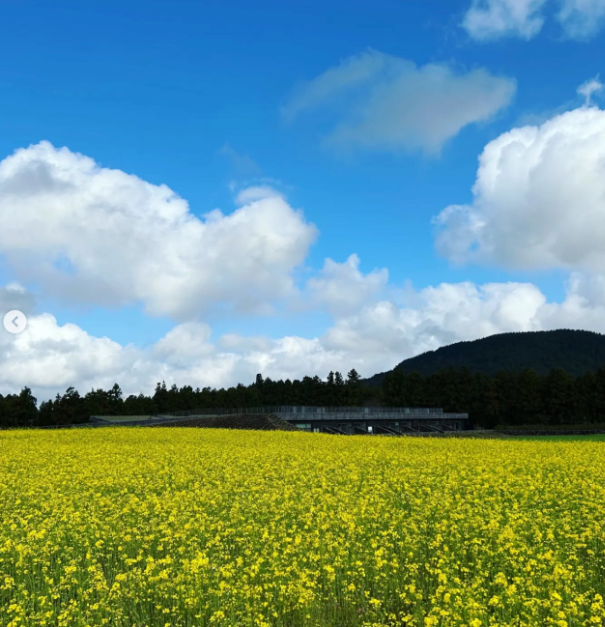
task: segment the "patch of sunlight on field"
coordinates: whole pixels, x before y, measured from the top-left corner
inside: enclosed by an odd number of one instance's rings
[[[594,442],[348,437],[295,433],[121,427],[93,430],[0,432],[0,624],[4,627],[55,625],[80,627],[87,625],[184,627],[189,626],[440,626],[602,626],[605,622],[605,460],[603,444]]]

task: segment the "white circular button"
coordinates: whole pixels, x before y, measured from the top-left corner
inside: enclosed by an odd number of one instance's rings
[[[19,333],[25,329],[27,322],[25,315],[21,311],[15,310],[10,310],[4,317],[4,326],[7,331],[11,333],[15,334]]]

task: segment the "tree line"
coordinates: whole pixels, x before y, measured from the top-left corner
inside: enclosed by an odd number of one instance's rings
[[[605,422],[605,367],[575,377],[560,369],[553,369],[546,375],[540,375],[530,369],[519,372],[500,371],[496,376],[474,373],[463,367],[458,369],[451,367],[427,376],[414,372],[409,374],[397,368],[386,375],[381,388],[366,386],[355,369],[350,370],[345,379],[340,372],[330,372],[326,380],[317,377],[304,377],[300,380],[274,380],[257,375],[255,382],[247,386],[241,384],[227,389],[180,387],[158,383],[152,395],[131,395],[125,398],[119,385],[115,384],[110,390],[94,389],[82,396],[72,386],[52,400],[42,402],[39,407],[30,389],[26,387],[18,394],[0,395],[0,427],[43,426],[86,423],[91,415],[151,415],[207,408],[237,408],[288,405],[327,406],[441,407],[445,412],[468,412],[471,426],[490,428],[503,425],[516,426],[530,424],[585,424]]]

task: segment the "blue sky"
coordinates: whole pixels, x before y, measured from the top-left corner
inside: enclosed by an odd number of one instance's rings
[[[586,8],[574,0],[402,1],[255,2],[132,1],[48,2],[23,0],[2,8],[0,51],[5,61],[0,70],[0,161],[23,148],[25,157],[16,166],[7,160],[0,181],[0,214],[14,226],[0,241],[0,304],[7,310],[27,301],[30,326],[20,337],[3,337],[5,364],[19,354],[24,364],[45,363],[46,373],[24,366],[39,394],[71,384],[91,387],[122,377],[135,392],[162,375],[179,383],[227,385],[251,379],[258,366],[275,375],[321,374],[353,364],[367,377],[423,350],[496,332],[568,325],[592,329],[599,319],[601,266],[597,255],[569,253],[583,236],[580,230],[572,243],[538,229],[531,241],[534,257],[514,250],[514,230],[544,223],[544,214],[507,216],[506,190],[474,207],[485,222],[479,256],[457,254],[452,239],[465,239],[457,223],[447,222],[448,241],[437,246],[435,217],[451,205],[472,205],[479,158],[485,147],[513,129],[559,121],[566,111],[600,114],[599,74],[603,69],[605,2]],[[53,153],[63,147],[112,171],[134,175],[141,185],[166,186],[189,204],[187,210],[201,225],[214,208],[229,217],[241,207],[281,202],[282,227],[267,213],[258,232],[276,231],[272,243],[259,243],[259,303],[239,303],[242,288],[235,273],[221,279],[221,263],[212,269],[213,278],[184,294],[165,277],[160,287],[133,270],[121,253],[145,228],[150,216],[136,192],[115,201],[126,178],[90,203],[92,184],[83,179],[70,197],[78,229],[57,218],[66,200],[49,201],[50,188],[39,191],[30,178],[15,192],[10,181],[17,169],[52,162],[69,180],[75,161],[58,166]],[[518,304],[488,304],[488,296],[458,323],[449,322],[446,297],[438,307],[431,289],[447,283],[466,304],[472,299],[460,286],[489,284],[522,286]],[[133,236],[97,238],[93,227],[109,215],[94,212],[114,203],[130,216],[120,228]],[[347,284],[321,273],[327,258],[343,267],[352,253],[359,257],[357,280]],[[250,262],[225,223],[220,229],[230,260]],[[148,249],[136,239],[140,258],[155,261],[173,252],[150,240]],[[203,256],[177,261],[188,277],[208,271]],[[124,281],[124,287],[105,297],[95,281],[107,261],[106,282]],[[80,367],[74,355],[87,352],[91,361],[108,349],[107,367]],[[0,374],[0,393],[20,388],[26,374]],[[358,284],[361,294],[345,310],[334,303],[340,289],[349,292]],[[401,327],[370,316],[388,302]],[[370,329],[385,323],[396,336],[381,333],[370,340],[361,322],[365,315]],[[262,188],[252,205],[236,201],[238,193],[250,187]],[[370,288],[372,272],[387,268],[389,281],[379,289]],[[582,315],[570,305],[569,279],[582,294]],[[267,260],[267,245],[293,247],[283,258]],[[201,342],[199,355],[173,339],[187,328],[188,346]],[[597,120],[591,128],[589,145],[605,143]],[[595,79],[588,108],[577,88]],[[160,305],[171,294],[188,302],[180,308]],[[284,338],[298,338],[305,349],[284,350]],[[517,203],[541,204],[533,187]],[[221,349],[223,336],[238,337],[237,348]],[[598,219],[599,207],[598,203],[582,224]],[[140,378],[132,376],[133,359],[142,366]],[[50,150],[26,152],[44,140]],[[397,290],[408,289],[408,302],[398,301]],[[538,292],[546,302],[526,308]],[[288,276],[299,293],[285,293]],[[324,277],[314,293],[307,282]],[[294,224],[294,211],[301,209],[303,223]],[[276,301],[271,313],[258,304]],[[113,341],[109,349],[98,344],[105,337]],[[594,249],[605,243],[595,234]],[[55,380],[47,373],[58,363]]]

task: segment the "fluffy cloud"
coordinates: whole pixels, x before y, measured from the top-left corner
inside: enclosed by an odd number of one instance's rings
[[[540,126],[528,126],[511,130],[489,143],[480,158],[472,205],[450,205],[433,220],[438,228],[436,246],[439,253],[457,263],[471,262],[494,263],[508,268],[523,269],[559,268],[605,274],[605,112],[597,108],[583,107],[554,117]]]
[[[289,123],[307,111],[322,110],[332,114],[332,124],[325,141],[331,147],[356,147],[391,150],[405,148],[420,148],[432,153],[438,152],[444,142],[453,137],[466,125],[488,119],[510,102],[515,92],[515,80],[493,76],[481,68],[461,75],[444,65],[430,64],[419,68],[408,60],[371,50],[362,54],[348,58],[297,89],[282,109],[282,117]]]
[[[344,263],[337,263],[330,259],[325,260],[324,266],[319,275],[308,280],[307,285],[307,294],[311,305],[325,305],[329,312],[338,317],[358,311],[363,305],[377,296],[384,290],[388,281],[388,269],[374,270],[365,276],[359,269],[360,259],[356,254],[351,254]]]
[[[573,39],[586,39],[595,35],[602,27],[605,14],[605,0],[557,0],[548,4],[548,0],[472,0],[471,6],[465,15],[462,25],[472,38],[484,41],[510,36],[514,36],[529,40],[539,33],[545,21],[543,14],[545,6],[558,5],[556,16],[566,36]]]
[[[157,381],[165,380],[167,384],[219,387],[252,382],[257,372],[275,379],[318,375],[324,379],[330,370],[347,371],[354,367],[365,377],[391,368],[405,358],[455,342],[473,340],[500,332],[576,328],[605,332],[605,277],[572,273],[567,288],[567,295],[562,303],[549,302],[537,287],[529,283],[445,284],[406,293],[402,303],[386,300],[365,305],[355,314],[343,316],[321,337],[307,338],[293,336],[276,339],[228,334],[211,343],[209,325],[189,322],[177,325],[153,346],[145,349],[121,345],[107,338],[93,337],[72,323],[60,326],[51,314],[31,315],[26,330],[17,335],[0,334],[0,393],[16,392],[26,385],[30,386],[39,400],[50,398],[70,385],[84,393],[94,387],[109,388],[117,381],[126,394],[151,393]]]
[[[516,283],[476,285],[469,282],[457,284],[443,284],[408,293],[402,306],[398,306],[392,301],[383,301],[367,306],[358,314],[340,320],[324,335],[323,342],[328,349],[345,351],[352,354],[358,352],[368,357],[379,371],[385,371],[387,363],[380,365],[380,359],[390,363],[389,367],[405,358],[455,342],[474,339],[506,331],[523,331],[541,328],[538,313],[547,300],[539,289],[533,285]]]
[[[267,303],[295,294],[291,273],[305,258],[318,231],[279,194],[266,188],[239,193],[240,207],[228,216],[215,209],[201,219],[194,215],[185,201],[164,185],[154,185],[121,171],[102,168],[88,157],[43,142],[15,152],[0,163],[0,250],[19,281],[33,283],[47,294],[67,301],[117,307],[133,303],[143,303],[147,313],[185,319],[216,309],[246,313],[267,312]]]
[[[2,392],[18,390],[26,384],[38,390],[47,390],[52,397],[51,390],[57,391],[71,385],[81,385],[85,392],[93,382],[106,385],[113,385],[112,377],[120,375],[130,382],[140,374],[136,350],[131,347],[125,347],[107,338],[97,338],[91,336],[74,324],[58,325],[54,316],[47,314],[28,316],[28,325],[24,331],[9,338],[3,331],[0,347],[0,377]]]
[[[186,322],[175,327],[156,343],[153,349],[153,355],[164,363],[178,367],[186,367],[193,361],[213,355],[215,351],[214,346],[210,343],[211,329],[208,324],[201,322]]]
[[[21,309],[28,314],[28,328],[17,336],[0,332],[0,393],[15,392],[28,384],[41,401],[72,385],[82,392],[119,383],[126,393],[152,392],[156,383],[218,387],[252,382],[257,372],[272,378],[293,378],[355,368],[364,376],[387,370],[405,358],[458,341],[471,340],[501,332],[577,327],[605,333],[605,111],[585,107],[557,116],[542,125],[511,130],[487,145],[481,157],[471,206],[450,206],[438,216],[437,249],[455,261],[489,261],[518,268],[564,267],[571,270],[563,303],[549,302],[541,291],[530,283],[449,284],[399,291],[389,286],[387,269],[361,273],[357,254],[340,263],[327,258],[322,270],[308,281],[304,293],[313,307],[324,305],[336,319],[322,337],[246,337],[232,332],[213,341],[210,326],[187,316],[221,304],[257,311],[269,295],[291,294],[290,270],[303,260],[316,231],[272,189],[262,185],[239,193],[240,208],[228,217],[216,210],[201,220],[191,214],[186,203],[167,188],[154,186],[121,172],[102,170],[91,160],[43,142],[0,162],[0,215],[14,208],[0,233],[0,250],[19,276],[38,282],[47,293],[100,304],[131,302],[131,292],[152,312],[185,318],[150,348],[140,348],[93,336],[74,324],[58,325],[52,314],[36,314],[34,298],[16,282],[0,289],[0,307]]]

